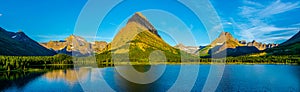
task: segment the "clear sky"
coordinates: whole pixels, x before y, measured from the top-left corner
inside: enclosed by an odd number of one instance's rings
[[[213,6],[217,12],[220,18],[225,31],[232,33],[237,39],[250,41],[255,40],[262,42],[269,43],[273,42],[280,43],[288,39],[299,31],[300,23],[300,0],[218,0],[210,0]],[[0,0],[0,27],[14,32],[22,30],[30,37],[39,42],[46,42],[50,40],[61,40],[72,34],[73,34],[76,22],[79,15],[87,0]],[[186,7],[182,6],[182,4],[174,1],[174,0],[127,0],[112,9],[104,19],[99,27],[99,28],[96,40],[102,40],[110,42],[113,38],[120,28],[124,27],[128,18],[135,12],[142,12],[147,18],[159,31],[159,33],[165,41],[174,46],[176,43],[168,33],[164,33],[164,30],[172,31],[176,32],[184,38],[186,38],[185,34],[179,33],[183,31],[191,32],[196,40],[196,45],[206,45],[211,42],[208,38],[207,32],[198,18]],[[93,41],[93,37],[81,35],[89,41]],[[182,43],[189,45],[188,41]],[[93,11],[97,13],[102,11]],[[102,8],[100,6],[94,8]]]

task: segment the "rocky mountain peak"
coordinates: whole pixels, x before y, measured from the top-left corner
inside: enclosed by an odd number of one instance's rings
[[[76,56],[87,56],[91,55],[93,51],[92,49],[92,45],[83,38],[79,36],[75,35],[71,34],[73,35],[68,36],[70,37],[65,38],[65,40],[54,41],[50,41],[46,43],[43,43],[43,46],[49,49],[53,49],[54,50],[58,53],[62,53]]]
[[[157,31],[154,27],[147,19],[142,13],[138,12],[137,12],[128,20],[127,24],[134,22],[135,23],[139,24],[139,25],[144,27],[150,31],[152,33],[158,36],[159,37],[160,37],[157,32]]]
[[[148,22],[147,18],[141,13],[140,12],[136,12],[128,21],[127,23],[134,22],[143,24],[142,23]]]
[[[226,41],[227,46],[230,46],[229,44],[235,44],[231,46],[239,46],[237,45],[239,45],[237,40],[228,32],[221,32],[221,33],[218,38],[213,41],[210,45],[214,47],[214,46],[221,45],[223,45]],[[233,48],[235,47],[231,47]]]
[[[71,35],[68,37],[64,39],[67,40],[72,41],[76,36],[72,34],[73,35]]]
[[[221,32],[221,35],[220,33],[219,38],[225,37],[227,39],[225,40],[234,39],[234,37],[228,32]]]

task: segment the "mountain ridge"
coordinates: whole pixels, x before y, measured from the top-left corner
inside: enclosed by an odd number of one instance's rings
[[[0,55],[4,55],[19,56],[51,56],[56,54],[55,52],[43,47],[37,42],[33,40],[29,37],[23,32],[22,31],[16,32],[11,32],[7,31],[1,27],[0,28],[0,47],[1,45],[0,51]]]
[[[289,45],[295,43],[300,42],[300,31],[297,32],[299,33],[297,33],[289,39],[281,44],[279,44],[284,46],[285,45]]]
[[[286,41],[281,44],[277,47],[269,49],[266,50],[267,54],[270,55],[300,55],[300,30],[299,32]]]
[[[50,41],[45,43],[41,43],[43,46],[49,49],[53,49],[54,50],[58,53],[60,53],[76,56],[89,56],[93,54],[94,52],[93,47],[92,49],[92,44],[86,41],[83,37],[78,36],[71,34],[73,35],[71,35],[64,39],[66,40],[54,41]]]
[[[228,32],[221,32],[221,33],[218,38],[215,39],[212,43],[208,45],[204,48],[201,48],[199,51],[200,56],[210,56],[213,54],[218,55],[222,53],[227,55],[225,56],[238,56],[252,53],[256,53],[264,50],[278,46],[278,44],[265,44],[257,42],[254,39],[252,42],[240,41],[236,39]]]

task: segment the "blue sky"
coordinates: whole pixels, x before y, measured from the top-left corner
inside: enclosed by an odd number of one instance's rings
[[[255,40],[262,42],[269,43],[273,42],[280,43],[288,39],[299,31],[300,23],[299,15],[300,9],[300,1],[296,0],[210,0],[213,6],[217,12],[220,18],[225,31],[232,33],[237,39],[250,41]],[[0,26],[10,31],[15,31],[22,30],[29,36],[35,40],[41,42],[46,42],[50,40],[61,40],[72,34],[73,34],[77,19],[87,0],[0,0]],[[206,45],[211,42],[208,37],[207,32],[200,21],[195,14],[181,4],[172,0],[147,0],[143,1],[127,0],[115,7],[109,12],[101,23],[98,30],[92,30],[97,32],[96,40],[104,40],[110,42],[119,29],[125,26],[127,19],[135,12],[141,11],[155,27],[160,31],[159,33],[165,41],[172,45],[174,45],[180,42],[188,45],[192,44],[188,41],[174,41],[172,37],[168,33],[164,33],[164,31],[179,33],[175,35],[182,37],[180,39],[188,38],[184,33],[192,33],[196,41],[196,45]],[[90,35],[80,35],[90,41],[93,41],[94,36]],[[97,13],[102,11],[93,11]],[[100,6],[94,8],[102,8]]]

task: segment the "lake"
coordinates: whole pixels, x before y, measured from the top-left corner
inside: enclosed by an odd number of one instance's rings
[[[291,92],[300,91],[300,66],[292,65],[225,65],[224,72],[219,74],[212,74],[209,72],[214,72],[219,70],[211,69],[214,65],[175,65],[156,65],[154,66],[134,66],[133,68],[142,73],[148,73],[148,75],[130,73],[126,73],[127,69],[131,68],[128,66],[118,66],[117,69],[113,67],[97,68],[80,67],[75,68],[47,71],[49,72],[2,72],[0,78],[1,85],[0,86],[0,90],[9,92],[22,91],[52,92],[55,91],[70,91],[74,92],[81,91],[153,91],[167,91],[171,89],[178,91],[202,91],[202,89],[206,87],[210,90],[221,91],[260,91],[268,92],[271,91],[284,92],[288,91]],[[206,81],[210,78],[213,77],[221,80],[209,80],[218,83],[211,86]],[[161,72],[160,69],[165,71]],[[150,70],[154,68],[154,71]],[[128,77],[124,77],[125,74]],[[124,70],[117,70],[122,69]],[[149,80],[154,79],[156,80]]]

